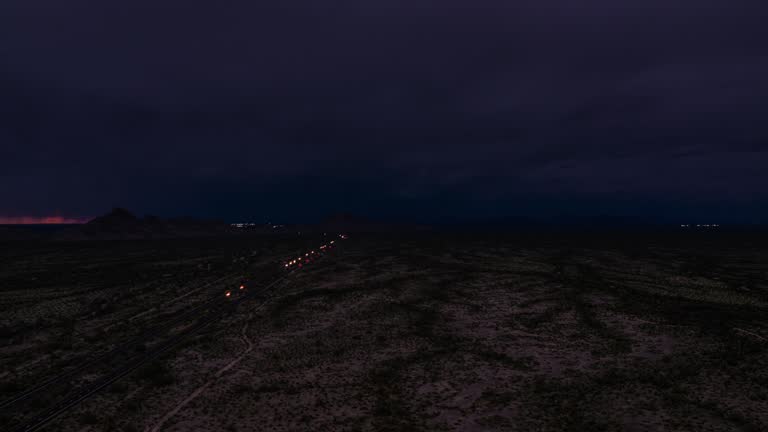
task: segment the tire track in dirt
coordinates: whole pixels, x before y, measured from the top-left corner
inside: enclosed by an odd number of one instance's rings
[[[248,327],[253,317],[253,310],[249,315],[241,331],[241,339],[246,347],[244,351],[239,356],[217,371],[214,376],[194,391],[170,411],[163,416],[153,427],[145,429],[145,431],[152,432],[157,432],[162,429],[163,425],[177,414],[189,404],[219,380],[224,374],[235,366],[253,350],[254,346],[247,334]]]

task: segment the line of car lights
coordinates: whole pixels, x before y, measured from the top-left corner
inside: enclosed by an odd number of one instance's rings
[[[231,290],[227,290],[225,293],[225,297],[231,297],[233,293],[233,291]],[[244,291],[245,289],[245,285],[243,284],[241,284],[238,291]]]
[[[294,267],[301,268],[303,264],[311,262],[315,257],[316,255],[334,247],[335,241],[336,240],[332,240],[327,243],[320,246],[318,251],[312,250],[306,253],[302,256],[300,256],[295,259],[288,261],[283,264],[284,268],[289,269]],[[343,234],[342,234],[338,237],[343,240],[349,237]]]
[[[294,268],[300,268],[304,265],[302,264],[311,263],[315,257],[320,255],[320,253],[333,248],[336,240],[332,240],[328,243],[324,244],[319,247],[319,252],[315,250],[312,250],[304,255],[292,260],[288,261],[283,264],[284,268],[289,269]],[[228,298],[232,297],[234,290],[227,290],[224,296]],[[246,286],[242,283],[237,291],[241,292],[245,290]],[[343,240],[346,240],[349,236],[342,234],[338,237]]]

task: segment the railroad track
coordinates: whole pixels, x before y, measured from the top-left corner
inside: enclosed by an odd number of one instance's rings
[[[286,267],[288,272],[257,290],[249,290],[236,298],[221,295],[213,296],[166,323],[143,334],[68,371],[42,382],[7,400],[0,403],[0,409],[5,409],[30,399],[55,385],[63,383],[76,374],[99,366],[113,358],[151,340],[151,337],[168,332],[194,315],[209,308],[208,313],[180,332],[161,342],[150,350],[132,354],[120,364],[95,382],[84,387],[33,417],[14,429],[13,432],[30,432],[39,430],[44,427],[52,420],[106,387],[162,355],[221,318],[224,312],[273,288],[285,280],[293,273],[300,270],[301,266]],[[318,258],[323,254],[317,254]]]
[[[191,327],[165,341],[150,351],[134,357],[96,382],[82,389],[73,395],[44,411],[23,425],[13,430],[15,432],[30,432],[39,430],[52,420],[91,396],[123,377],[150,362],[206,327],[220,319],[224,311],[250,298],[252,296],[246,295],[231,302],[222,302],[217,305],[218,307],[199,320]],[[283,276],[265,287],[259,293],[284,280],[288,276]]]
[[[222,299],[221,295],[217,294],[209,298],[176,316],[161,325],[145,331],[131,338],[130,340],[108,350],[62,373],[43,381],[8,399],[0,402],[0,409],[5,409],[29,399],[46,389],[63,382],[79,372],[86,370],[103,363],[107,360],[120,354],[128,352],[175,327],[197,313],[216,301]]]

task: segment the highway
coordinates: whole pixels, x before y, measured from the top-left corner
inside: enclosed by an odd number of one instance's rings
[[[56,385],[68,383],[72,377],[113,362],[118,363],[96,381],[80,389],[51,406],[45,408],[13,430],[15,432],[28,432],[40,430],[54,419],[88,398],[165,353],[220,319],[226,310],[233,310],[240,304],[277,287],[295,272],[312,263],[334,248],[336,242],[332,241],[316,249],[311,249],[304,253],[286,260],[282,264],[282,274],[269,283],[255,290],[250,288],[249,283],[240,284],[236,288],[219,293],[184,311],[161,325],[149,330],[114,348],[80,364],[73,368],[39,383],[0,403],[0,410],[6,411],[10,408],[20,405]],[[137,352],[136,347],[153,341],[155,337],[166,333],[195,316],[199,316],[202,311],[202,317],[192,321],[190,326],[143,352]],[[270,299],[266,299],[256,307],[265,303]],[[126,358],[119,357],[127,354]]]
[[[214,302],[221,300],[221,295],[217,294],[196,305],[173,318],[161,326],[146,330],[128,341],[119,345],[88,360],[64,372],[39,383],[8,399],[0,402],[0,409],[4,409],[22,402],[33,397],[33,396],[50,387],[63,382],[77,373],[102,364],[120,354],[127,353],[134,351],[136,347],[163,333],[188,319]]]

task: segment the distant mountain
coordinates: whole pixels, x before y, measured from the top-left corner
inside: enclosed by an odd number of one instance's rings
[[[332,214],[325,218],[318,226],[320,229],[335,232],[377,232],[406,231],[421,230],[428,229],[428,227],[417,225],[376,221],[371,219],[346,212],[342,212]]]
[[[116,208],[102,216],[97,217],[80,227],[79,232],[90,238],[128,238],[181,237],[220,234],[230,232],[229,225],[221,221],[186,218],[177,218],[165,219],[154,216],[147,216],[140,218],[124,208]],[[74,234],[70,231],[69,235]]]
[[[321,225],[369,225],[375,223],[369,219],[358,216],[351,213],[342,212],[329,215],[321,222]]]
[[[86,223],[83,229],[86,232],[96,233],[101,232],[119,233],[140,230],[145,221],[140,220],[132,213],[125,209],[120,208],[116,208],[105,215],[97,217]]]

